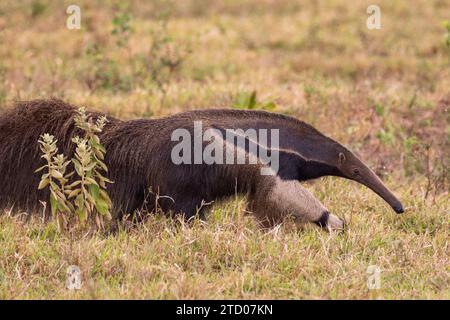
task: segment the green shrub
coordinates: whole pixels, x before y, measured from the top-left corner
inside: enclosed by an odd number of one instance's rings
[[[93,91],[97,89],[127,91],[131,90],[132,86],[131,78],[125,71],[121,69],[119,65],[116,61],[109,57],[95,44],[88,46],[85,51],[84,54],[87,61],[87,66],[81,70],[81,75],[85,83],[90,90]]]
[[[48,5],[42,2],[38,1],[33,1],[31,4],[31,17],[34,18],[35,18],[43,14],[47,9]]]
[[[444,26],[446,30],[446,33],[444,37],[445,37],[445,45],[448,47],[446,48],[450,48],[450,21],[446,20],[448,21],[444,21]]]
[[[257,97],[257,93],[254,89],[252,92],[242,92],[237,95],[234,100],[232,107],[238,109],[257,109],[268,110],[270,111],[275,109],[276,108],[276,104],[272,101],[258,101]]]
[[[104,176],[108,169],[103,161],[106,151],[97,134],[102,131],[107,121],[106,117],[100,117],[94,122],[84,108],[80,108],[74,120],[77,127],[84,132],[84,137],[75,137],[72,141],[76,144],[75,157],[68,161],[64,154],[58,154],[57,142],[52,135],[47,133],[42,135],[39,140],[42,156],[48,163],[35,172],[44,171],[38,189],[50,188],[50,205],[52,214],[66,229],[75,217],[82,226],[89,219],[93,220],[98,228],[103,228],[105,224],[105,219],[110,220],[112,203],[106,191],[107,183],[113,183]],[[67,173],[68,164],[72,164],[75,171]]]
[[[121,3],[118,8],[118,12],[117,12],[112,20],[113,28],[111,33],[116,39],[116,43],[118,47],[123,47],[128,44],[129,38],[133,31],[130,24],[131,22],[131,15],[129,9],[129,3]]]
[[[160,104],[164,105],[164,100],[167,94],[169,84],[173,81],[174,77],[179,73],[183,65],[192,51],[190,45],[183,45],[173,39],[168,30],[169,14],[165,14],[159,19],[157,27],[151,30],[152,41],[148,49],[145,53],[141,53],[136,56],[136,60],[139,65],[136,69],[136,76],[142,80],[144,87],[158,90],[161,94],[161,99]]]

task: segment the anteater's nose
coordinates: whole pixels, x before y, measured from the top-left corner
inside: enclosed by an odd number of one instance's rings
[[[404,213],[404,207],[401,205],[397,205],[399,206],[396,206],[393,208],[395,212],[399,214]]]

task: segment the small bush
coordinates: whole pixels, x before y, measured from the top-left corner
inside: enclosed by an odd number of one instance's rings
[[[233,105],[232,103],[233,108],[240,109],[253,109],[272,110],[276,109],[276,104],[272,101],[258,101],[257,97],[257,93],[255,90],[251,92],[242,92],[237,95],[234,100]]]
[[[450,21],[446,20],[448,21],[444,21],[444,27],[446,30],[445,37],[444,35],[445,41],[445,43],[446,47],[450,49]]]
[[[33,1],[31,4],[31,16],[32,18],[36,18],[44,13],[47,9],[48,5],[39,1]]]
[[[84,137],[76,137],[72,140],[76,145],[75,156],[70,161],[62,154],[58,154],[57,142],[52,135],[47,133],[42,135],[39,140],[42,157],[48,163],[35,171],[39,172],[44,170],[38,189],[50,188],[50,204],[52,216],[56,218],[66,229],[71,223],[75,217],[82,226],[89,218],[93,219],[98,228],[103,228],[105,224],[105,219],[110,220],[112,203],[106,191],[107,183],[113,183],[104,176],[108,169],[103,161],[106,151],[100,142],[98,135],[103,129],[107,121],[106,117],[101,117],[94,122],[86,112],[84,108],[80,108],[74,120],[77,127],[84,131]],[[67,168],[71,163],[75,171],[67,173]]]
[[[118,11],[115,15],[112,21],[113,29],[111,33],[116,39],[116,43],[118,47],[123,47],[127,45],[130,37],[133,31],[130,24],[131,22],[131,15],[129,11],[129,4],[125,3],[121,3],[119,6]]]
[[[95,91],[97,89],[114,90],[127,91],[131,90],[132,86],[131,78],[126,75],[120,68],[117,62],[107,56],[97,45],[94,44],[87,47],[84,54],[88,62],[86,70],[82,70],[82,76],[86,85],[91,91]]]
[[[168,28],[168,17],[165,16],[160,19],[157,27],[151,30],[152,40],[148,50],[144,53],[137,55],[137,61],[142,67],[138,67],[138,77],[142,79],[145,87],[158,90],[161,94],[161,105],[163,105],[168,90],[168,86],[179,72],[183,64],[191,53],[191,49],[189,45],[182,46],[174,40],[169,33]]]
[[[42,158],[46,160],[47,164],[36,170],[37,173],[46,169],[46,173],[42,175],[40,183],[38,187],[39,190],[49,186],[50,192],[50,203],[52,216],[58,216],[59,214],[73,211],[73,206],[67,199],[66,195],[70,189],[67,185],[68,180],[72,174],[66,174],[67,165],[71,162],[66,160],[63,154],[57,154],[58,150],[56,145],[57,141],[53,136],[46,133],[42,135],[39,141],[41,152],[43,153]]]

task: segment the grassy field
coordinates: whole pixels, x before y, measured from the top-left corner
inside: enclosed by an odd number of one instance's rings
[[[81,9],[81,30],[68,30],[66,8],[75,1],[1,1],[0,5],[0,109],[5,109],[16,100],[56,97],[125,119],[162,116],[186,110],[217,107],[266,109],[294,116],[309,123],[353,150],[376,171],[404,203],[407,212],[398,216],[371,191],[354,183],[335,178],[322,179],[306,185],[332,212],[348,221],[348,230],[341,234],[324,232],[312,226],[297,230],[287,223],[268,232],[259,231],[252,217],[244,214],[245,199],[237,198],[214,206],[207,221],[185,225],[160,216],[152,216],[144,223],[134,226],[122,223],[118,234],[61,232],[53,222],[43,223],[40,213],[6,212],[0,216],[0,299],[144,298],[149,299],[283,298],[450,299],[449,188],[450,140],[450,24],[450,3],[444,0],[376,1],[381,9],[381,30],[368,30],[366,24],[368,2],[328,1],[233,0],[213,3],[205,0],[163,1],[133,1],[130,6],[118,5],[119,0],[95,4],[90,1],[76,1]],[[66,289],[67,267],[78,265],[82,273],[81,290]],[[373,265],[380,269],[380,288],[368,289],[368,267]],[[249,98],[256,91],[256,104]],[[23,217],[33,213],[31,220]]]

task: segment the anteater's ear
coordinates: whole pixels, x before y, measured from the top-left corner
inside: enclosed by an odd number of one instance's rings
[[[345,153],[340,152],[339,155],[339,159],[338,163],[340,167],[344,162],[345,162],[346,158],[344,154]]]

